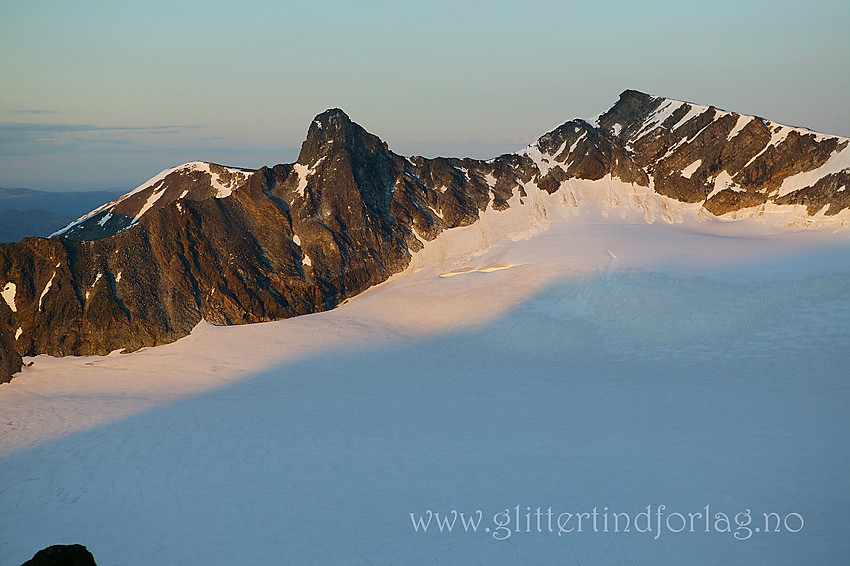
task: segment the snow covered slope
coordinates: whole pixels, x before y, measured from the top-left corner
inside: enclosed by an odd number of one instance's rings
[[[608,202],[585,202],[579,215],[556,193],[527,191],[524,205],[484,213],[478,223],[445,231],[416,253],[408,269],[332,311],[244,327],[199,324],[190,336],[165,346],[100,357],[38,357],[11,383],[0,385],[4,420],[0,441],[0,566],[16,566],[50,543],[85,543],[100,564],[367,563],[394,564],[766,564],[837,563],[850,552],[843,522],[850,500],[844,478],[850,455],[840,436],[850,427],[846,320],[850,314],[850,243],[845,232],[785,232],[765,224],[723,222],[685,214],[681,223],[645,223],[642,213],[602,216]],[[454,511],[481,518],[475,531],[441,531],[433,518],[426,533],[417,521]],[[681,518],[707,511],[713,517],[681,532]],[[614,532],[613,513],[629,514],[630,530]],[[779,532],[764,533],[764,513],[780,516]],[[578,513],[585,513],[582,532],[576,532]],[[650,506],[652,531],[642,519]],[[554,523],[550,533],[546,513],[551,506]]]
[[[23,353],[26,367],[0,389],[0,566],[17,566],[49,544],[84,543],[101,564],[717,564],[837,564],[850,554],[845,525],[850,496],[846,486],[850,353],[850,232],[843,230],[847,141],[629,91],[595,123],[569,121],[520,152],[484,161],[399,156],[336,109],[312,121],[298,163],[250,172],[197,163],[169,171],[78,223],[72,236],[0,247],[0,354]],[[133,353],[76,356],[130,347]]]

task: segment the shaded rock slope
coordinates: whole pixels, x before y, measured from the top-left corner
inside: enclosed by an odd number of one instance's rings
[[[525,149],[490,160],[402,157],[335,108],[314,118],[296,163],[246,170],[197,161],[166,170],[134,190],[75,221],[47,239],[33,238],[0,246],[0,381],[21,369],[22,357],[44,353],[56,356],[99,354],[167,343],[187,335],[202,318],[215,324],[238,324],[274,320],[329,309],[404,269],[414,253],[444,230],[474,223],[485,209],[504,210],[531,191],[575,191],[572,180],[612,179],[719,215],[768,206],[803,205],[805,215],[830,217],[850,207],[850,140],[776,124],[769,121],[629,90],[593,124],[575,119],[556,128]]]

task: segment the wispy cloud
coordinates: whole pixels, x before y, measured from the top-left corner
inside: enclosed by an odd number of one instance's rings
[[[35,155],[60,152],[77,151],[84,146],[109,147],[122,147],[126,150],[152,143],[150,136],[173,135],[198,130],[201,126],[190,124],[138,126],[104,126],[88,124],[5,121],[0,123],[0,144],[3,148],[3,153],[9,155]]]
[[[204,160],[252,167],[283,162],[294,159],[298,152],[298,147],[246,147],[227,142],[227,138],[194,124],[172,124],[145,126],[106,126],[87,124],[8,121],[0,123],[0,168],[5,169],[7,174],[16,159],[39,158],[41,164],[50,164],[53,157],[71,154],[83,160],[92,158],[86,156],[98,155],[112,163],[122,160],[129,163],[136,158],[128,156],[157,155],[168,156],[166,161],[175,164],[185,161]],[[240,162],[240,156],[245,156],[247,163]]]
[[[18,109],[13,111],[14,113],[19,114],[34,114],[38,115],[43,114],[58,114],[62,113],[61,111],[44,109]]]
[[[100,131],[108,132],[139,131],[159,132],[164,131],[177,131],[201,128],[197,125],[167,125],[145,126],[99,126],[88,124],[61,124],[26,122],[7,122],[0,122],[0,132],[53,132],[58,133],[77,132]]]

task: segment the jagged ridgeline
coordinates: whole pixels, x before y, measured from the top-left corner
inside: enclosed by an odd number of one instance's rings
[[[561,125],[524,150],[485,161],[471,159],[402,157],[335,108],[318,115],[311,124],[296,163],[250,170],[197,162],[166,170],[138,188],[84,216],[47,239],[33,238],[0,246],[0,381],[21,369],[21,356],[102,354],[167,343],[187,335],[202,318],[216,324],[238,324],[274,320],[325,310],[405,269],[414,253],[444,230],[474,223],[483,211],[528,205],[530,193],[563,193],[564,203],[581,206],[585,189],[603,180],[619,206],[665,207],[737,216],[783,211],[806,224],[846,223],[850,206],[850,140],[697,105],[628,91],[593,124],[577,119]]]

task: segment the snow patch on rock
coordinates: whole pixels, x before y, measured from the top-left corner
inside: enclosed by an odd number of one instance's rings
[[[308,177],[315,174],[317,167],[324,160],[326,156],[324,156],[311,166],[307,166],[296,162],[293,166],[293,171],[297,174],[298,183],[296,190],[301,197],[303,197],[308,184]]]
[[[811,171],[803,172],[787,177],[783,182],[778,191],[778,197],[782,197],[802,188],[813,185],[820,179],[828,175],[850,169],[850,142],[844,148],[834,152],[823,165]]]
[[[698,159],[692,163],[682,170],[682,176],[686,178],[690,179],[694,172],[700,167],[702,163],[702,159]]]
[[[17,309],[15,300],[16,294],[16,283],[8,282],[4,287],[0,294],[13,312],[17,312]]]
[[[48,281],[39,298],[38,307],[38,311],[41,311],[43,302],[43,300],[51,288],[54,279],[57,271],[54,271],[51,276],[50,280]]]

